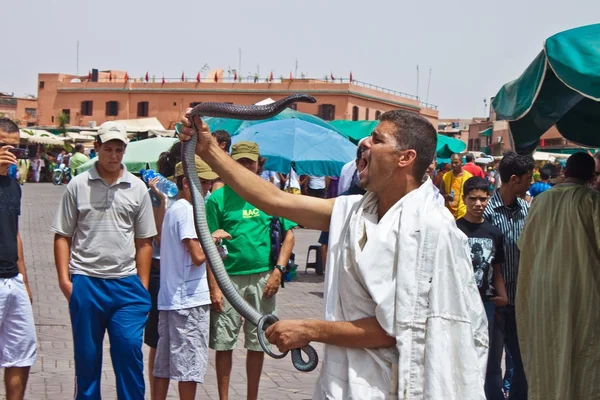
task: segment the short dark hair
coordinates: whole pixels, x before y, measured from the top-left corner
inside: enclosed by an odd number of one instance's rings
[[[76,152],[80,152],[82,153],[84,152],[84,148],[83,144],[79,143],[78,142],[75,146],[75,150]]]
[[[578,152],[573,154],[567,159],[565,173],[565,177],[579,179],[586,182],[590,180],[594,177],[595,167],[595,162],[593,157],[588,154],[584,152]]]
[[[489,195],[490,191],[490,186],[488,182],[484,178],[478,177],[471,177],[465,181],[463,192],[465,197],[471,192],[475,190],[481,190],[485,192]]]
[[[17,124],[15,122],[8,118],[0,118],[0,130],[1,130],[9,134],[15,133],[19,133],[19,129]]]
[[[398,150],[414,149],[417,154],[412,173],[413,177],[420,181],[432,160],[436,156],[437,136],[436,130],[428,120],[414,112],[402,110],[394,110],[383,113],[380,117],[380,122],[389,122],[396,126],[397,130],[395,134]]]
[[[474,158],[473,154],[469,153],[465,156],[465,158],[467,163],[472,162],[473,162],[475,158]]]
[[[231,151],[230,150],[231,142],[231,136],[227,131],[223,130],[217,130],[211,133],[216,139],[218,144],[225,143],[226,143],[225,149],[223,149],[227,152]]]
[[[515,152],[509,151],[504,154],[499,164],[498,168],[502,184],[503,183],[508,183],[512,175],[521,177],[534,169],[535,163],[533,157],[526,155],[519,155]]]
[[[176,166],[182,159],[182,142],[178,141],[172,145],[171,150],[161,153],[157,162],[157,168],[159,173],[165,177],[169,177],[174,175]]]
[[[546,168],[543,168],[539,170],[540,175],[540,179],[543,180],[547,180],[551,178],[552,172],[550,169]]]

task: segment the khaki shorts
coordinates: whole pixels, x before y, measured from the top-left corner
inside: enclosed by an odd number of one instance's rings
[[[214,350],[219,351],[229,351],[236,348],[237,338],[243,322],[244,326],[244,332],[245,338],[244,347],[249,350],[254,351],[262,351],[257,336],[257,328],[251,323],[247,321],[243,321],[241,316],[237,313],[226,299],[224,299],[224,309],[221,313],[210,312],[210,330],[209,347]],[[270,275],[270,271],[247,275],[230,276],[231,281],[242,297],[261,314],[266,314],[275,313],[276,305],[275,296],[263,299],[263,290]]]

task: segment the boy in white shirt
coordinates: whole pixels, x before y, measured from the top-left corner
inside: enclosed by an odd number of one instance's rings
[[[197,238],[194,222],[190,191],[187,180],[184,176],[182,162],[176,165],[174,178],[179,190],[179,198],[166,212],[162,228],[161,243],[161,279],[158,300],[159,319],[158,328],[159,337],[154,368],[154,392],[158,400],[166,399],[170,379],[179,381],[180,399],[195,398],[197,383],[203,383],[204,377],[208,363],[209,309],[211,302],[207,277],[206,258]],[[206,164],[196,157],[196,166],[202,185],[202,191],[204,195],[210,190],[212,182],[219,177]],[[220,230],[213,233],[214,240],[231,239],[230,235]]]

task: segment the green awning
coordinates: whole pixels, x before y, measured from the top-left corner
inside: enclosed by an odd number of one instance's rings
[[[371,135],[372,132],[377,125],[379,121],[371,121],[363,120],[357,121],[339,120],[329,121],[330,125],[341,131],[347,136],[350,141],[357,145],[360,140],[366,137]]]
[[[499,120],[508,120],[515,148],[521,154],[531,154],[538,145],[540,137],[554,124],[565,139],[585,145],[596,147],[600,145],[600,23],[561,32],[547,39],[543,49],[518,79],[504,85],[493,100],[493,107]]]
[[[492,136],[493,128],[494,127],[490,127],[484,130],[479,132],[480,136],[490,137]]]
[[[211,132],[218,130],[225,130],[232,136],[237,135],[240,131],[253,125],[275,120],[278,120],[294,118],[320,126],[324,128],[336,131],[339,134],[346,137],[344,133],[340,131],[326,121],[316,116],[294,110],[288,108],[277,115],[269,119],[252,121],[212,117],[206,117],[202,120],[209,125]]]
[[[171,138],[157,137],[138,141],[130,142],[127,146],[122,162],[125,164],[129,172],[138,174],[140,170],[146,168],[157,169],[157,163],[159,156],[162,152],[169,151],[173,145],[179,139]],[[77,172],[80,173],[89,170],[97,160],[97,158],[93,158],[77,168]]]
[[[590,153],[593,155],[599,152],[600,150],[600,149],[596,148],[597,149],[591,148],[584,147],[580,148],[572,148],[552,149],[548,149],[540,148],[536,151],[543,152],[557,153],[564,154],[573,154],[579,152],[583,152]]]
[[[361,139],[371,135],[372,131],[377,125],[379,121],[358,121],[336,120],[329,123],[344,133],[353,143],[357,144]],[[450,158],[452,154],[463,152],[467,146],[463,141],[442,135],[438,134],[437,153],[437,158],[446,159]]]

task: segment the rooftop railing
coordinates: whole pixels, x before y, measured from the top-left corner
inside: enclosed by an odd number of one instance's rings
[[[281,76],[276,78],[252,76],[238,77],[236,78],[232,76],[214,78],[209,75],[201,75],[200,81],[197,80],[197,76],[190,77],[186,76],[175,78],[166,78],[153,76],[149,76],[147,80],[145,76],[137,78],[133,77],[128,77],[127,81],[132,83],[167,83],[186,82],[190,83],[194,82],[201,83],[277,83],[304,82],[312,82],[338,84],[350,84],[380,92],[413,100],[418,101],[421,107],[437,110],[439,106],[429,103],[420,101],[420,97],[410,94],[361,81],[347,78],[339,78],[331,79],[331,77],[313,78],[308,77],[292,78]],[[123,77],[116,78],[106,77],[103,76],[96,81],[102,83],[125,83],[126,81]],[[82,82],[90,82],[87,79]],[[73,79],[71,83],[77,83]]]

